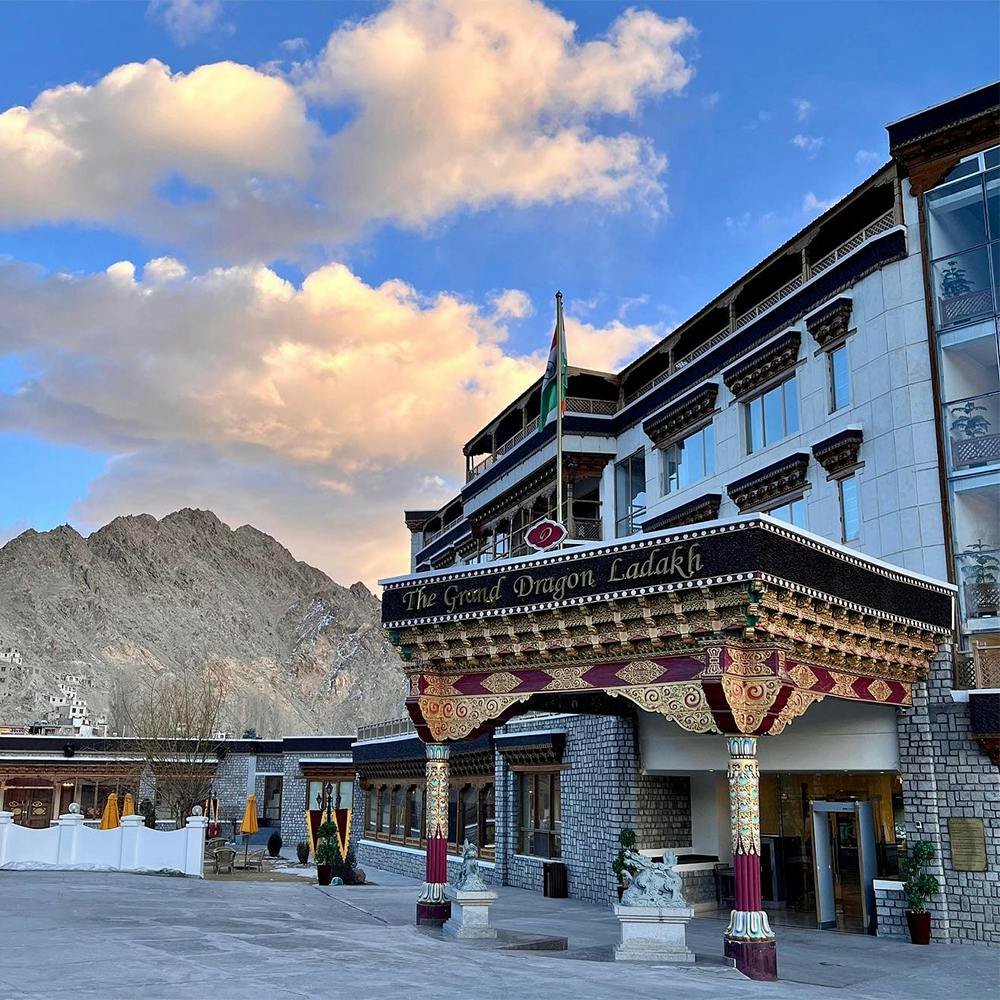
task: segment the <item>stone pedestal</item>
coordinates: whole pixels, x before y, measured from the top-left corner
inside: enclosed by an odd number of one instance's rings
[[[488,939],[497,937],[497,931],[489,924],[489,908],[498,896],[493,890],[479,891],[458,890],[448,887],[445,891],[448,899],[453,904],[451,917],[443,926],[444,934],[460,939]]]
[[[686,926],[695,911],[690,907],[626,906],[615,904],[614,911],[620,926],[620,943],[615,950],[615,960],[643,961],[667,963],[694,963],[695,955],[686,945]]]

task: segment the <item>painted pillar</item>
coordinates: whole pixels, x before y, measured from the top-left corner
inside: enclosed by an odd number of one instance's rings
[[[727,738],[729,753],[728,775],[735,892],[735,903],[725,935],[725,956],[734,959],[739,971],[753,980],[777,980],[776,946],[766,913],[762,911],[760,857],[759,770],[756,755],[756,736],[735,736]]]
[[[447,881],[447,848],[449,785],[449,745],[427,743],[425,747],[426,753],[426,784],[425,799],[427,844],[425,881],[417,900],[416,924],[439,924],[449,919],[451,914],[451,905],[444,892]]]

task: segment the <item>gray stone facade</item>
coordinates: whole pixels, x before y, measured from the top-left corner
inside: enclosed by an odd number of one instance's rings
[[[945,648],[933,663],[929,679],[914,686],[912,708],[900,714],[898,722],[899,746],[908,842],[930,840],[939,853],[929,870],[942,882],[943,891],[931,904],[934,939],[973,943],[1000,943],[1000,773],[970,734],[968,702],[955,702],[951,696],[953,667],[951,650]],[[954,817],[982,817],[986,833],[987,872],[961,872],[954,869],[948,832],[948,819]]]
[[[641,770],[634,720],[627,717],[573,715],[524,718],[508,724],[497,732],[510,733],[538,730],[566,732],[566,741],[560,783],[562,834],[561,861],[566,867],[568,896],[600,904],[612,903],[616,898],[616,879],[609,865],[617,853],[619,830],[629,826],[636,831],[639,849],[691,846],[691,821],[688,779],[645,775]],[[497,809],[496,879],[507,885],[542,891],[544,859],[522,855],[518,850],[518,825],[519,779],[498,754],[496,767]]]
[[[876,910],[878,915],[877,936],[898,939],[909,939],[909,933],[905,913],[906,908],[905,901],[901,888],[884,888],[876,886],[875,890],[876,904]]]
[[[250,778],[255,769],[256,756],[252,755],[231,753],[217,763],[213,785],[213,791],[219,802],[219,811],[220,821],[224,824],[234,819],[242,819],[246,804]]]

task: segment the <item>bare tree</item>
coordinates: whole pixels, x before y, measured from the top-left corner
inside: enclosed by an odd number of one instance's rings
[[[127,749],[143,759],[148,777],[154,782],[157,804],[167,810],[180,827],[194,806],[210,797],[214,772],[222,743],[219,738],[220,718],[228,690],[224,675],[218,669],[206,668],[201,671],[162,675],[147,680],[119,679],[111,696],[119,732],[128,739]]]

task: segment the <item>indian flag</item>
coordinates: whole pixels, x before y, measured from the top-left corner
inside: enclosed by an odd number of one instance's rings
[[[565,413],[565,404],[568,381],[568,371],[562,308],[562,294],[557,292],[557,317],[546,368],[542,382],[540,411],[536,431],[542,431],[546,424],[550,413],[558,406],[561,413]]]

